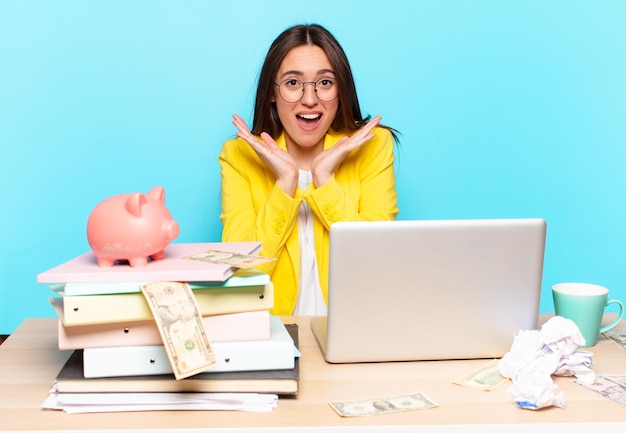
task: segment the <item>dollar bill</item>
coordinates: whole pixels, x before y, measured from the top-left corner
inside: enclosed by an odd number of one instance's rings
[[[453,383],[469,388],[487,391],[491,390],[495,388],[508,380],[508,378],[502,376],[499,371],[498,364],[500,359],[495,359],[476,370],[458,379],[453,381]]]
[[[603,334],[612,341],[619,347],[623,350],[626,350],[626,331],[622,330],[611,329]]]
[[[187,283],[173,282],[153,282],[140,286],[153,314],[175,377],[179,380],[202,372],[216,365],[216,360],[199,311],[196,300],[191,289]]]
[[[586,384],[580,380],[575,380],[575,383],[602,396],[626,407],[626,376],[606,375],[596,375],[595,380],[593,384]]]
[[[438,405],[421,392],[412,394],[387,397],[369,398],[360,400],[341,402],[330,402],[329,404],[340,416],[345,417],[365,416],[372,415],[399,412],[433,408]]]
[[[244,268],[248,268],[258,266],[275,260],[277,259],[258,256],[248,255],[232,252],[212,250],[208,250],[183,257],[185,259],[190,259],[214,263],[226,264],[233,267]]]

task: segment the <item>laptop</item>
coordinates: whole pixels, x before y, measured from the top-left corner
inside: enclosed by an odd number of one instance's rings
[[[329,295],[327,316],[311,317],[311,327],[326,362],[339,363],[496,358],[509,351],[515,335],[521,330],[537,329],[546,233],[546,221],[539,218],[512,219],[432,220],[358,222],[335,222],[330,229]]]

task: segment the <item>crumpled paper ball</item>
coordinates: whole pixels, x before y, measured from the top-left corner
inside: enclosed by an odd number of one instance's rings
[[[578,327],[573,321],[559,316],[555,316],[548,320],[540,330],[522,330],[515,337],[510,350],[499,362],[500,374],[511,379],[512,384],[508,391],[514,396],[516,404],[521,408],[534,410],[550,406],[565,407],[565,400],[562,392],[557,392],[557,388],[551,376],[575,376],[584,383],[592,384],[595,380],[595,374],[591,368],[593,364],[592,353],[578,349],[579,345],[584,345],[585,341]]]

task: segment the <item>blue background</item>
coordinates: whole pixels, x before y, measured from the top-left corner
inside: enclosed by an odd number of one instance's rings
[[[363,112],[383,116],[383,120],[403,133],[397,161],[400,219],[544,217],[548,224],[541,311],[552,311],[551,284],[564,281],[587,281],[608,286],[612,296],[626,300],[625,250],[626,73],[626,1],[420,1],[324,0],[295,4],[290,1],[66,1],[0,0],[0,183],[2,187],[0,222],[0,333],[10,333],[26,316],[55,316],[48,303],[49,289],[36,283],[37,274],[89,250],[85,234],[86,220],[95,205],[108,196],[165,186],[167,205],[182,229],[177,242],[217,241],[221,234],[218,155],[222,142],[235,134],[230,115],[238,113],[250,121],[257,74],[270,43],[283,29],[297,23],[319,22],[332,31],[345,48],[353,68]]]

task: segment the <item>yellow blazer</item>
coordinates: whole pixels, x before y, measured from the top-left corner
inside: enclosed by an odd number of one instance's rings
[[[275,303],[272,313],[279,315],[291,315],[295,306],[298,292],[300,265],[300,254],[298,236],[298,211],[303,199],[309,203],[314,217],[314,230],[315,246],[320,282],[324,298],[328,303],[329,228],[334,221],[385,220],[394,220],[398,214],[394,167],[394,145],[390,131],[378,127],[374,129],[375,137],[348,155],[335,172],[333,179],[318,189],[312,184],[304,190],[297,188],[294,198],[285,194],[277,184],[274,174],[259,158],[252,148],[243,139],[237,138],[224,143],[220,154],[222,207],[221,218],[223,226],[222,241],[227,242],[262,241],[262,256],[271,257],[278,259],[258,268],[270,274],[275,289]],[[328,133],[325,138],[324,148],[330,148],[345,135]],[[285,138],[283,134],[276,142],[281,148],[286,149]]]

